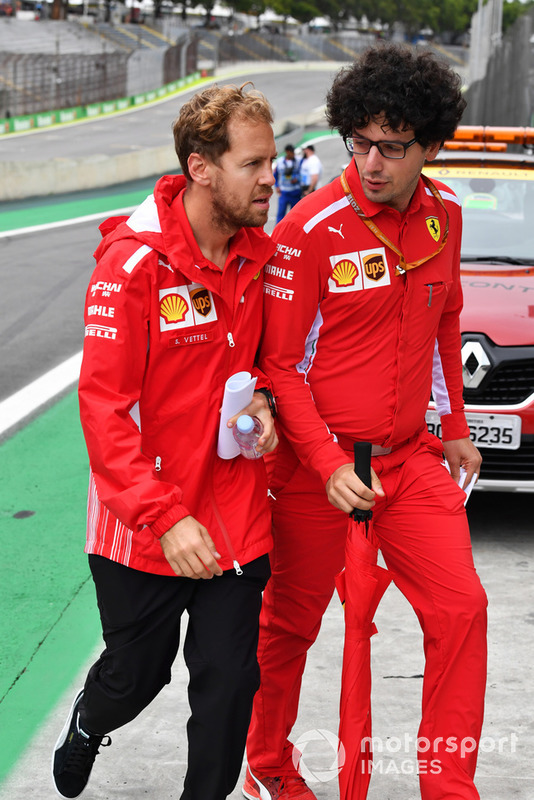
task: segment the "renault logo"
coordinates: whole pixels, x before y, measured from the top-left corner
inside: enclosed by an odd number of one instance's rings
[[[474,389],[479,387],[490,368],[491,364],[481,344],[476,341],[466,341],[461,350],[463,369],[463,384],[466,389]]]

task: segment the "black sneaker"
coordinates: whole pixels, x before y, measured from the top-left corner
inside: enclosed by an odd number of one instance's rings
[[[97,754],[99,746],[108,746],[112,743],[110,737],[88,734],[80,728],[78,707],[83,694],[83,689],[75,698],[65,725],[55,746],[52,763],[52,775],[57,792],[63,798],[76,798],[82,793],[86,786]]]

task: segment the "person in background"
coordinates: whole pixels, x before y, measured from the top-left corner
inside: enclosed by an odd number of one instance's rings
[[[95,254],[97,265],[90,282],[85,309],[85,345],[79,385],[80,412],[90,463],[90,480],[86,546],[100,613],[105,649],[89,671],[83,689],[77,694],[55,748],[52,766],[54,784],[60,797],[76,798],[86,787],[99,747],[110,745],[109,733],[134,719],[171,679],[171,669],[179,646],[181,616],[189,613],[183,653],[189,672],[188,753],[182,800],[223,800],[233,789],[240,773],[253,696],[260,682],[256,651],[262,592],[270,574],[268,554],[272,542],[264,460],[220,459],[216,453],[222,399],[227,378],[242,370],[257,375],[257,390],[245,412],[260,419],[264,431],[257,444],[263,454],[276,447],[269,383],[254,364],[261,330],[263,269],[275,246],[262,229],[267,220],[273,183],[272,163],[276,155],[270,105],[262,94],[244,86],[210,87],[186,102],[174,124],[174,142],[183,175],[161,177],[152,193],[130,217],[111,218],[100,227],[104,237]]]
[[[317,189],[320,185],[323,170],[321,162],[319,158],[315,153],[315,149],[313,145],[309,144],[303,147],[303,152],[304,156],[302,160],[300,169],[301,173],[301,181],[302,195],[304,196],[311,193]]]
[[[285,154],[277,159],[274,169],[275,184],[279,199],[278,202],[277,223],[281,220],[289,210],[295,206],[302,196],[300,181],[300,159],[297,158],[293,144],[287,144],[285,147]]]
[[[299,694],[307,653],[319,633],[322,616],[333,594],[335,576],[343,569],[349,511],[373,509],[374,531],[392,579],[411,604],[422,628],[425,658],[419,761],[422,800],[479,800],[474,777],[483,716],[486,675],[486,596],[474,566],[463,489],[479,472],[482,458],[470,438],[464,410],[459,316],[463,304],[460,277],[461,203],[445,183],[434,184],[421,174],[426,161],[434,159],[444,141],[452,137],[465,107],[459,76],[431,54],[386,44],[374,46],[336,76],[327,97],[327,122],[342,135],[352,159],[340,177],[303,199],[273,231],[278,250],[266,268],[265,321],[259,365],[271,379],[277,400],[280,445],[270,464],[274,543],[271,559],[272,576],[264,594],[258,650],[261,674],[247,744],[248,767],[243,792],[249,800],[313,800],[313,794],[298,773],[298,755],[289,738],[298,713]],[[372,489],[365,486],[354,472],[353,445],[357,440],[372,443]],[[442,440],[429,433],[424,418],[432,391],[441,420]],[[352,579],[347,565],[345,581]]]

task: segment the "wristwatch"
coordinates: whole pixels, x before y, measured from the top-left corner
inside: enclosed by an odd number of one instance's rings
[[[275,398],[270,390],[266,388],[260,388],[255,390],[255,391],[263,394],[266,398],[269,408],[271,414],[274,420],[277,414],[277,410]]]

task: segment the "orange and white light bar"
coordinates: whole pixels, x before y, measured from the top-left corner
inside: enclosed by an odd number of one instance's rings
[[[444,150],[474,150],[481,151],[502,152],[506,150],[508,145],[515,144],[525,146],[534,146],[534,127],[503,127],[481,126],[459,126],[455,133],[454,140],[445,141]]]

